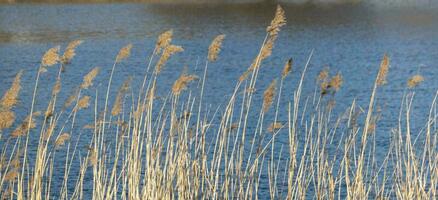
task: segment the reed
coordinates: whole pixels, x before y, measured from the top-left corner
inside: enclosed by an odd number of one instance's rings
[[[83,42],[79,40],[70,43],[61,57],[58,47],[50,48],[42,57],[35,81],[32,102],[21,102],[30,109],[27,116],[16,116],[15,110],[20,98],[21,80],[23,72],[19,71],[8,90],[4,91],[0,104],[0,198],[6,199],[258,199],[437,199],[438,170],[437,135],[437,92],[428,107],[429,111],[421,130],[413,129],[411,117],[414,110],[415,90],[425,80],[419,73],[407,79],[407,89],[401,98],[399,116],[391,115],[394,129],[388,131],[380,127],[383,98],[378,97],[379,91],[387,81],[390,62],[389,55],[384,55],[380,64],[376,62],[376,75],[367,105],[360,105],[356,100],[342,108],[334,103],[343,85],[350,83],[338,72],[334,75],[325,67],[314,80],[315,94],[303,93],[308,68],[313,58],[313,50],[302,67],[287,58],[281,72],[274,77],[258,76],[263,63],[271,54],[281,28],[286,22],[284,11],[279,6],[256,56],[220,107],[212,108],[212,102],[204,102],[204,90],[211,87],[206,80],[208,65],[220,65],[220,53],[225,36],[219,34],[206,49],[204,74],[189,73],[185,69],[167,92],[158,76],[162,70],[178,71],[168,61],[172,55],[183,51],[182,47],[172,44],[173,33],[171,29],[159,35],[146,69],[142,84],[135,89],[135,77],[128,77],[116,93],[111,90],[113,78],[118,78],[115,68],[130,57],[132,45],[128,44],[117,52],[106,89],[102,96],[100,84],[93,84],[103,67],[96,67],[90,70],[72,91],[63,91],[61,71],[64,65],[75,62],[76,47]],[[40,74],[57,67],[59,71],[48,98],[40,94]],[[376,148],[379,133],[390,140],[387,148]],[[273,80],[268,86],[261,86],[260,79]],[[149,66],[155,66],[154,72],[149,72]],[[199,79],[200,86],[191,83]],[[47,109],[42,118],[40,110]],[[64,97],[66,102],[59,102]]]

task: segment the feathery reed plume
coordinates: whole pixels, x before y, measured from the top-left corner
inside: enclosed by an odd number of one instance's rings
[[[172,38],[173,32],[172,30],[168,30],[159,35],[159,36],[156,43],[155,52],[157,54],[161,53],[161,50],[165,48],[170,45]]]
[[[280,30],[280,28],[286,24],[285,12],[284,11],[279,4],[277,7],[274,19],[272,20],[270,25],[268,26],[266,30],[269,34],[271,36],[276,36]]]
[[[88,108],[89,104],[90,96],[83,96],[83,97],[79,99],[77,107],[78,110]]]
[[[342,85],[343,81],[342,75],[339,73],[336,74],[336,75],[331,78],[329,85],[329,87],[333,88],[335,92],[339,90]]]
[[[21,88],[20,84],[21,82],[21,77],[23,72],[21,69],[16,75],[13,82],[11,87],[7,90],[0,101],[0,107],[2,107],[4,109],[10,109],[15,105],[17,104],[18,95]]]
[[[55,143],[55,147],[59,147],[63,145],[64,145],[65,142],[70,139],[70,134],[66,133],[61,134],[56,140]]]
[[[57,78],[56,82],[52,89],[52,96],[55,96],[60,92],[61,88],[61,82],[60,78]]]
[[[273,102],[275,96],[276,90],[276,79],[274,79],[269,86],[265,91],[264,93],[263,104],[263,111],[266,112],[268,111]]]
[[[176,53],[181,52],[184,50],[181,46],[171,45],[165,47],[161,56],[155,67],[155,74],[159,74],[162,68],[168,60],[170,57],[172,55]]]
[[[192,81],[197,79],[199,78],[195,75],[188,75],[184,73],[174,82],[172,89],[173,94],[175,95],[179,95],[181,91],[185,90],[186,89],[188,84]]]
[[[116,58],[116,62],[118,63],[130,56],[130,53],[132,48],[132,44],[129,44],[127,45],[120,49],[120,50]]]
[[[213,40],[209,47],[208,56],[208,60],[212,62],[217,60],[218,55],[220,52],[223,40],[224,40],[225,36],[226,35],[223,34],[216,36]]]
[[[67,46],[62,57],[61,58],[61,62],[65,64],[70,63],[70,62],[76,54],[75,51],[75,49],[84,41],[80,40],[73,40],[75,41],[71,41]]]
[[[329,71],[328,67],[326,67],[321,71],[320,72],[317,79],[319,81],[326,81],[328,79],[329,75]]]
[[[281,75],[283,80],[285,77],[286,79],[286,77],[290,72],[292,69],[292,67],[293,61],[291,57],[286,63],[284,67]]]
[[[100,71],[100,67],[96,67],[92,69],[88,74],[83,77],[83,81],[80,87],[82,89],[87,89],[91,86],[93,85],[93,81],[99,72]]]
[[[76,88],[73,92],[66,100],[64,104],[64,108],[67,108],[71,106],[72,104],[76,99],[80,91],[80,88]]]
[[[386,77],[389,70],[389,66],[390,62],[389,57],[385,54],[381,62],[380,68],[377,77],[377,81],[376,79],[377,86],[380,86],[386,84]]]
[[[277,130],[281,128],[282,128],[283,124],[279,122],[275,122],[271,123],[267,130],[268,132],[273,133]]]
[[[7,110],[2,110],[4,111],[0,111],[0,132],[2,129],[9,128],[13,125],[13,124],[15,120],[15,113],[11,111]]]
[[[17,127],[11,134],[11,137],[19,137],[24,135],[31,129],[35,128],[36,126],[35,119],[34,121],[33,117],[37,117],[37,116],[41,115],[41,112],[35,112],[32,114],[32,118],[31,119],[31,115],[28,115],[22,123],[22,124]]]
[[[41,62],[42,67],[48,67],[53,65],[57,63],[60,59],[59,52],[60,46],[56,46],[56,47],[51,48],[47,51],[46,52],[43,56]],[[44,68],[43,73],[45,70]]]
[[[4,180],[7,181],[12,181],[14,180],[18,177],[19,173],[18,174],[17,170],[13,169],[11,170],[4,176]]]
[[[413,76],[407,81],[407,85],[409,88],[413,88],[417,86],[422,82],[424,81],[424,77],[418,74]]]
[[[111,111],[111,114],[114,116],[118,115],[121,113],[122,109],[123,98],[126,93],[128,92],[130,86],[131,80],[132,82],[132,77],[130,76],[122,85],[119,90],[117,95],[116,98],[114,105]]]

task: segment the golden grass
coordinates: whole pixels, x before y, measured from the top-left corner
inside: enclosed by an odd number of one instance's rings
[[[270,55],[281,27],[286,23],[283,10],[278,6],[274,19],[268,27],[265,40],[251,65],[236,83],[233,90],[221,107],[213,108],[202,100],[203,90],[209,88],[205,81],[209,62],[221,60],[218,56],[224,38],[220,35],[214,39],[205,58],[206,63],[200,87],[191,87],[190,83],[198,78],[198,74],[188,74],[185,69],[169,91],[161,91],[162,84],[157,77],[172,55],[184,49],[172,44],[172,30],[160,34],[148,65],[155,66],[155,72],[148,72],[138,93],[129,83],[135,79],[128,78],[120,87],[117,94],[109,93],[115,66],[130,56],[132,44],[122,48],[115,59],[107,87],[107,93],[102,95],[100,84],[92,84],[99,74],[100,67],[92,69],[72,92],[62,92],[60,73],[56,79],[49,100],[39,94],[38,82],[40,72],[53,69],[45,67],[58,64],[61,69],[66,59],[59,59],[58,48],[52,48],[43,56],[36,80],[32,103],[25,102],[23,106],[30,107],[27,118],[17,117],[21,123],[16,123],[14,109],[19,97],[21,72],[13,79],[11,88],[4,93],[0,110],[0,198],[15,199],[270,199],[437,199],[438,170],[437,135],[437,96],[433,99],[421,130],[411,128],[411,115],[415,98],[415,90],[408,90],[403,99],[399,116],[390,120],[395,121],[392,131],[386,131],[379,126],[381,115],[380,105],[385,103],[378,96],[380,87],[386,82],[389,66],[389,58],[385,55],[382,60],[378,74],[367,106],[354,101],[348,106],[339,108],[334,103],[344,83],[344,77],[339,73],[331,77],[327,67],[316,77],[322,95],[302,93],[306,72],[313,54],[309,58],[300,75],[299,84],[285,79],[292,71],[293,60],[289,59],[276,77],[258,76],[262,61]],[[75,49],[81,43],[76,41],[69,45],[64,53],[69,62],[74,62]],[[425,80],[421,75],[415,75],[408,80],[408,87],[413,88]],[[272,81],[265,91],[259,89],[257,81],[261,77]],[[389,143],[387,148],[378,147],[380,137],[387,138]],[[40,117],[39,107],[47,108],[46,117]],[[63,107],[56,106],[63,98],[67,99]],[[329,91],[332,96],[325,102],[323,97]],[[97,100],[105,96],[105,106]],[[154,62],[153,56],[161,53],[161,57]],[[262,106],[254,106],[254,101],[262,102]],[[162,98],[156,96],[163,93],[170,94]],[[115,99],[111,106],[108,99]],[[275,113],[273,119],[267,117]]]

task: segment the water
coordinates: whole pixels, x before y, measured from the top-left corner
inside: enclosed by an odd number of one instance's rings
[[[115,92],[127,76],[132,75],[134,88],[139,85],[158,34],[168,29],[174,29],[174,43],[184,47],[185,51],[172,58],[160,76],[159,96],[165,96],[175,80],[183,70],[184,66],[188,66],[189,72],[201,75],[210,42],[217,34],[227,34],[218,62],[210,64],[204,101],[213,108],[223,104],[227,99],[239,77],[251,63],[256,55],[265,35],[265,28],[273,17],[275,5],[231,5],[211,6],[207,5],[175,6],[162,6],[142,4],[65,4],[57,5],[32,4],[28,5],[5,5],[0,7],[0,95],[8,88],[19,69],[24,69],[23,89],[20,95],[20,103],[16,109],[19,117],[23,117],[28,110],[36,71],[41,57],[47,49],[56,45],[64,45],[73,39],[81,39],[85,41],[77,50],[77,55],[64,74],[62,96],[67,96],[93,66],[102,66],[102,71],[95,83],[100,95],[103,94],[113,61],[119,49],[128,43],[132,43],[134,47],[131,57],[117,68],[115,73],[118,78],[113,83]],[[354,98],[363,109],[367,107],[372,86],[383,54],[387,52],[391,59],[391,66],[387,85],[379,91],[378,96],[383,112],[378,125],[381,132],[378,136],[379,148],[385,149],[388,145],[390,137],[389,130],[395,126],[402,96],[406,91],[406,82],[409,77],[420,72],[425,78],[425,82],[417,88],[412,120],[413,132],[420,129],[424,123],[438,85],[438,32],[438,13],[435,9],[379,8],[371,6],[338,5],[336,6],[285,6],[288,23],[281,31],[272,56],[262,64],[260,79],[257,86],[255,106],[260,106],[263,91],[273,78],[278,77],[286,60],[291,57],[295,60],[293,74],[286,79],[282,102],[286,102],[292,100],[292,89],[296,88],[300,74],[311,51],[315,51],[305,81],[303,98],[312,97],[315,87],[315,77],[325,66],[329,66],[332,74],[340,72],[344,78],[344,85],[336,95],[338,111],[345,110]],[[44,109],[46,105],[45,99],[50,91],[55,78],[56,69],[50,69],[49,73],[42,76],[41,100],[37,101],[36,109]],[[287,144],[287,133],[279,136],[278,143]],[[287,121],[287,112],[282,112],[279,117],[280,121]],[[261,193],[268,194],[267,185],[261,185]],[[266,122],[272,122],[273,112],[266,117]],[[85,134],[84,141],[89,141],[89,135]],[[95,90],[90,90],[89,94],[94,96]],[[80,123],[86,123],[85,119],[78,119]],[[190,86],[196,90],[197,84]],[[256,113],[251,120],[256,120]],[[85,148],[86,142],[80,146]],[[30,145],[37,145],[35,141]]]

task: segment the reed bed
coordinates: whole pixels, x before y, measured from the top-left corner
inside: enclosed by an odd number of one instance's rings
[[[307,70],[312,57],[311,52],[305,66],[295,66],[293,60],[286,58],[282,73],[273,78],[268,88],[258,88],[259,73],[265,59],[270,56],[281,29],[286,23],[284,11],[279,5],[273,19],[266,30],[266,36],[260,47],[260,51],[236,83],[224,106],[211,110],[203,98],[209,64],[220,61],[221,45],[226,39],[225,35],[216,36],[208,48],[203,74],[189,74],[186,69],[175,82],[169,94],[157,102],[158,77],[169,59],[185,49],[172,43],[173,31],[169,30],[159,36],[154,50],[144,70],[146,74],[140,88],[133,88],[130,83],[133,78],[128,78],[114,95],[110,92],[115,71],[130,55],[133,45],[129,44],[122,48],[115,57],[105,93],[94,91],[94,80],[104,68],[94,67],[62,103],[59,96],[62,89],[63,71],[74,59],[75,49],[82,44],[80,40],[71,42],[62,54],[59,46],[49,49],[43,56],[35,77],[32,102],[28,102],[29,109],[26,117],[19,122],[14,111],[19,98],[23,71],[18,72],[9,90],[5,91],[0,101],[0,137],[1,141],[0,174],[0,195],[2,199],[225,199],[361,199],[437,199],[438,169],[436,95],[430,106],[430,111],[421,131],[413,133],[411,127],[412,103],[415,99],[415,87],[425,80],[419,73],[407,80],[407,91],[402,99],[398,122],[390,132],[379,131],[379,92],[386,82],[386,77],[390,75],[390,58],[384,54],[380,67],[376,63],[376,81],[370,84],[369,104],[362,107],[353,100],[342,114],[334,112],[334,98],[337,92],[342,89],[343,78],[340,72],[331,77],[328,69],[323,69],[316,79],[318,85],[310,101],[304,100],[302,91]],[[39,98],[41,74],[50,70],[59,70],[49,101]],[[390,134],[391,140],[386,152],[376,152],[376,134]],[[92,136],[85,150],[78,147],[81,134],[75,127],[91,130]],[[290,88],[286,87],[287,76],[300,70],[298,84]],[[283,90],[294,91],[291,99],[280,99]],[[37,101],[47,102],[46,111],[35,107]],[[286,143],[278,143],[279,134],[288,134]],[[82,110],[93,109],[94,116],[84,115]],[[79,118],[86,118],[90,124],[77,124]],[[255,95],[256,88],[263,92],[262,100]],[[106,98],[103,106],[97,100],[101,95]],[[191,90],[196,82],[200,85],[196,93]],[[253,112],[258,113],[255,120],[249,116]],[[377,159],[377,153],[385,155],[383,159]],[[274,119],[264,116],[274,112]],[[262,102],[261,107],[254,106],[256,101]],[[279,119],[282,112],[288,119]],[[37,145],[30,145],[35,140]]]

